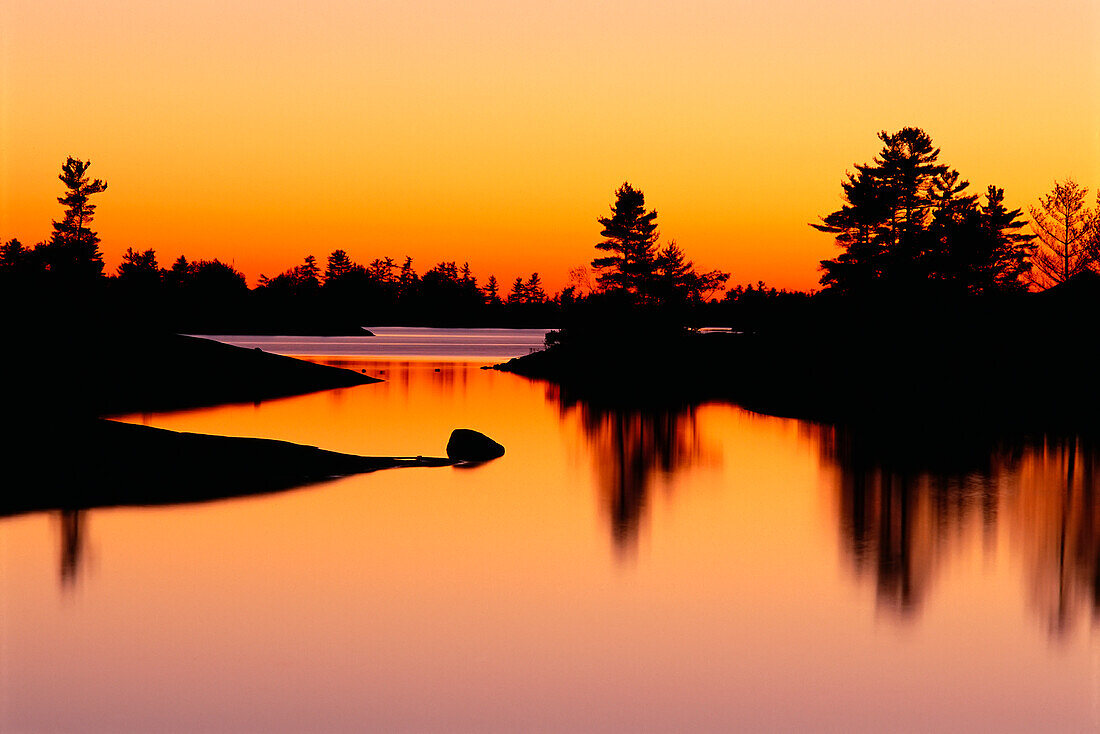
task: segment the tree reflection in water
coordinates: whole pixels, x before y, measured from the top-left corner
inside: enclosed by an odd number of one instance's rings
[[[594,454],[600,505],[608,518],[615,548],[624,554],[636,550],[640,527],[648,507],[651,494],[660,484],[667,488],[672,475],[699,462],[709,460],[700,440],[695,405],[665,403],[647,406],[628,406],[613,404],[601,404],[574,398],[556,386],[549,386],[550,400],[557,399],[563,415],[576,411],[587,441]]]
[[[1100,621],[1100,475],[1097,471],[1100,452],[1094,438],[1078,436],[996,437],[936,432],[896,434],[887,431],[835,426],[820,429],[823,457],[839,469],[838,506],[841,535],[858,575],[873,577],[879,603],[906,616],[919,609],[943,563],[963,551],[975,525],[988,545],[994,543],[999,526],[1007,532],[1011,554],[1023,557],[1031,602],[1056,636],[1068,633],[1080,617],[1089,615]]]
[[[75,585],[81,568],[84,552],[85,538],[84,523],[86,512],[82,510],[63,510],[59,513],[60,527],[60,581],[63,589],[70,588]]]
[[[1053,632],[1063,633],[1071,629],[1080,609],[1090,607],[1094,623],[1100,621],[1100,474],[1100,448],[1095,437],[1070,436],[1045,439],[1030,447],[1019,463],[1019,485],[1005,515],[1011,535],[1021,550],[1031,587],[1028,591]]]

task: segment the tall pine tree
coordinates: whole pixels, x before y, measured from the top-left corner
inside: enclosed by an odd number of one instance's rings
[[[102,276],[104,265],[98,245],[100,241],[97,233],[89,229],[97,206],[89,201],[91,196],[103,192],[108,186],[103,180],[89,178],[85,173],[92,163],[69,156],[63,166],[59,178],[67,189],[65,195],[58,198],[58,202],[66,206],[63,220],[53,222],[53,233],[49,241],[39,248],[43,263],[52,274],[74,282],[90,282]]]
[[[616,201],[611,207],[612,217],[599,217],[598,221],[603,227],[601,234],[605,239],[595,245],[597,249],[610,254],[593,259],[592,264],[597,273],[597,283],[602,289],[612,291],[624,291],[631,294],[641,302],[649,300],[651,294],[659,234],[656,223],[657,211],[646,211],[643,192],[625,182],[616,192]]]
[[[926,132],[918,128],[907,127],[895,133],[879,132],[883,148],[870,164],[858,165],[842,184],[844,205],[810,226],[833,235],[844,252],[832,260],[822,261],[822,283],[827,290],[846,294],[889,293],[932,285],[953,292],[974,294],[1018,289],[1030,254],[1030,237],[1016,232],[1022,224],[1019,211],[1005,208],[1003,190],[989,186],[984,207],[977,205],[978,197],[965,193],[969,185],[956,171],[938,162],[939,152]]]

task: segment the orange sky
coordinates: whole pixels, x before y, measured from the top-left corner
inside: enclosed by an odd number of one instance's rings
[[[1100,5],[1094,0],[797,1],[680,0],[676,2],[361,0],[193,0],[182,4],[145,0],[6,0],[0,9],[0,237],[38,242],[59,214],[57,172],[67,154],[93,160],[92,174],[109,181],[95,221],[112,271],[125,247],[155,248],[163,265],[181,254],[232,260],[254,282],[259,273],[276,274],[312,252],[320,259],[339,246],[358,260],[410,254],[421,272],[440,260],[468,260],[482,279],[492,272],[503,282],[537,269],[552,289],[563,285],[569,268],[592,260],[601,217],[623,179],[644,190],[666,238],[675,238],[701,266],[732,271],[732,283],[762,279],[784,287],[815,287],[818,261],[836,253],[830,239],[805,225],[836,207],[844,170],[878,152],[877,130],[923,126],[973,186],[1001,185],[1013,206],[1027,207],[1057,179],[1073,175],[1093,191],[1100,183]]]

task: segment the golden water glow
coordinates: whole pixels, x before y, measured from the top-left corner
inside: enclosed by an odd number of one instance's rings
[[[101,509],[0,519],[5,705],[0,714],[4,731],[116,731],[797,730],[1073,731],[1095,729],[1095,707],[1097,482],[1095,446],[1046,444],[973,457],[977,465],[956,474],[890,469],[882,457],[827,427],[752,414],[730,405],[626,411],[567,401],[544,383],[452,362],[348,360],[341,362],[387,378],[386,382],[260,403],[125,418],[166,428],[283,439],[365,454],[439,454],[453,426],[478,427],[507,446],[505,457],[475,468],[400,469],[355,476],[277,494],[171,507]]]
[[[302,256],[344,247],[355,260],[412,255],[421,271],[440,260],[468,260],[483,280],[492,271],[502,283],[537,269],[550,289],[564,285],[568,268],[591,261],[601,215],[624,178],[645,190],[665,236],[675,238],[701,266],[732,271],[734,283],[762,279],[785,287],[815,287],[818,261],[835,253],[830,239],[805,225],[836,207],[844,170],[878,151],[877,130],[922,125],[943,149],[943,156],[981,191],[988,182],[1005,187],[1009,205],[1025,206],[1066,175],[1100,187],[1100,6],[1089,0],[904,2],[900,0],[579,2],[282,0],[168,3],[139,0],[7,0],[0,8],[0,238],[39,242],[59,212],[57,171],[67,154],[93,160],[92,174],[108,181],[96,221],[111,270],[127,247],[156,249],[163,265],[181,254],[232,261],[254,282],[296,264]]]

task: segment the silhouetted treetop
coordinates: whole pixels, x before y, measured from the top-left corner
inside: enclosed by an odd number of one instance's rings
[[[654,298],[658,303],[671,304],[681,304],[700,301],[723,287],[729,278],[729,274],[717,270],[701,273],[696,271],[693,262],[687,259],[685,254],[675,241],[672,241],[657,253],[655,261],[654,286]]]
[[[13,270],[25,262],[29,256],[30,252],[19,240],[13,238],[0,246],[0,269]]]
[[[938,162],[939,153],[928,134],[919,128],[907,127],[895,133],[879,132],[883,147],[870,164],[856,165],[841,184],[845,204],[811,227],[833,235],[844,252],[834,259],[822,261],[821,283],[830,291],[855,294],[927,288],[932,285],[961,293],[977,294],[1020,289],[1029,265],[1031,235],[1019,234],[1021,210],[1008,210],[1004,205],[1004,190],[991,186],[987,188],[985,204],[979,205],[977,196],[966,193],[970,184],[955,170]]]
[[[314,255],[307,255],[303,260],[303,264],[287,270],[272,279],[262,274],[259,280],[259,287],[268,290],[282,290],[300,294],[315,291],[320,287],[319,270]]]
[[[499,304],[500,302],[498,282],[496,276],[491,274],[483,291],[486,303],[491,304]]]
[[[154,288],[159,285],[162,279],[162,272],[158,265],[154,249],[138,252],[128,247],[117,270],[117,276],[120,283],[128,286],[147,289]]]
[[[100,239],[89,227],[94,217],[96,206],[90,201],[90,197],[105,190],[108,186],[103,180],[89,178],[86,173],[91,163],[69,156],[63,166],[59,178],[66,187],[66,193],[57,199],[66,208],[62,220],[52,222],[53,233],[48,243],[39,248],[41,260],[46,268],[54,274],[68,279],[88,282],[103,274],[104,264],[98,246]]]
[[[626,182],[615,192],[616,200],[611,206],[612,216],[598,218],[604,239],[595,245],[597,249],[611,254],[593,259],[592,264],[597,273],[597,284],[604,290],[624,290],[645,300],[653,271],[659,234],[656,223],[657,212],[653,210],[647,211],[643,192]]]
[[[671,242],[662,249],[658,245],[658,235],[655,210],[646,210],[643,192],[625,183],[615,192],[616,200],[611,206],[612,216],[598,219],[605,239],[596,245],[597,249],[614,254],[592,260],[598,288],[606,293],[626,294],[634,303],[641,305],[673,305],[695,302],[724,285],[729,276],[717,270],[699,274],[677,243]],[[573,269],[575,283],[571,298],[582,281],[583,269]]]

